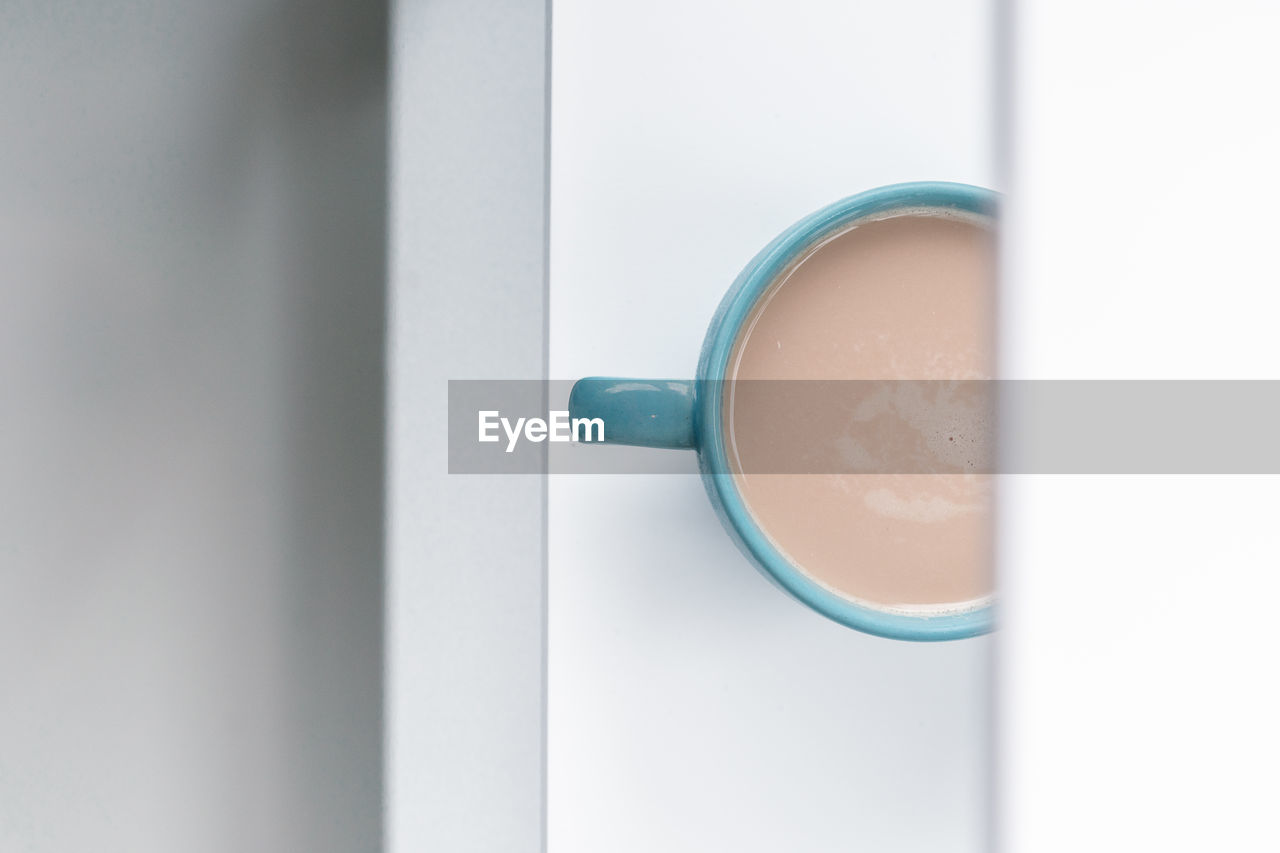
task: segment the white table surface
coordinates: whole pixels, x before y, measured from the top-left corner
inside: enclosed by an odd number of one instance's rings
[[[868,637],[824,620],[782,595],[753,570],[723,534],[696,476],[554,476],[549,487],[548,829],[551,853],[599,851],[976,851],[987,847],[989,638],[925,646]],[[561,0],[554,5],[551,200],[550,376],[566,380],[589,374],[690,377],[706,325],[724,290],[751,255],[794,220],[844,195],[896,181],[937,178],[993,185],[993,26],[990,0],[723,4],[703,0],[629,4]]]

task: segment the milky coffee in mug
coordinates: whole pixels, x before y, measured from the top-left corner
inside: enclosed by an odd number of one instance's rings
[[[723,526],[750,562],[790,596],[836,622],[879,636],[911,640],[948,640],[975,636],[991,629],[991,438],[990,379],[993,369],[994,218],[998,198],[989,190],[956,183],[920,182],[880,187],[836,202],[798,221],[759,251],[728,289],[710,323],[693,380],[592,377],[577,381],[569,400],[570,415],[603,419],[606,443],[696,450],[704,486]]]
[[[774,423],[780,417],[775,393],[750,394],[751,383],[732,380],[985,380],[993,373],[992,318],[994,251],[992,233],[981,218],[919,209],[859,223],[810,249],[772,284],[748,317],[733,346],[723,392],[728,458],[739,493],[761,529],[802,572],[836,593],[875,606],[912,612],[973,607],[991,594],[991,479],[986,473],[767,473],[782,467]],[[888,395],[900,397],[918,392],[916,383],[889,384]]]

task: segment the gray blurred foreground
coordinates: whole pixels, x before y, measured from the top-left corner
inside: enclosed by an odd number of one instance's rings
[[[0,851],[367,851],[379,848],[381,785],[382,484],[385,164],[385,9],[364,0],[168,0],[11,0],[0,5],[0,583]]]

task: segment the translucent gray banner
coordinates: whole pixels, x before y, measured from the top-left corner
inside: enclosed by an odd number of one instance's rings
[[[571,381],[497,380],[450,380],[448,470],[455,474],[523,473],[542,474],[697,473],[697,458],[688,450],[611,443],[620,439],[632,441],[648,429],[668,444],[679,429],[663,422],[681,420],[680,399],[670,397],[672,387],[684,389],[692,439],[707,441],[709,413],[717,412],[721,428],[715,433],[731,469],[745,474],[1280,474],[1280,381],[1228,380],[1064,380],[1060,381],[978,380],[843,380],[631,381],[618,384],[606,406],[570,408]]]

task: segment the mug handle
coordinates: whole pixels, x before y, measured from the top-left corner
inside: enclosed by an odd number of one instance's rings
[[[603,422],[604,443],[675,449],[691,449],[697,446],[694,420],[695,402],[695,382],[682,380],[588,377],[577,381],[570,392],[569,404],[569,418],[600,418]]]

